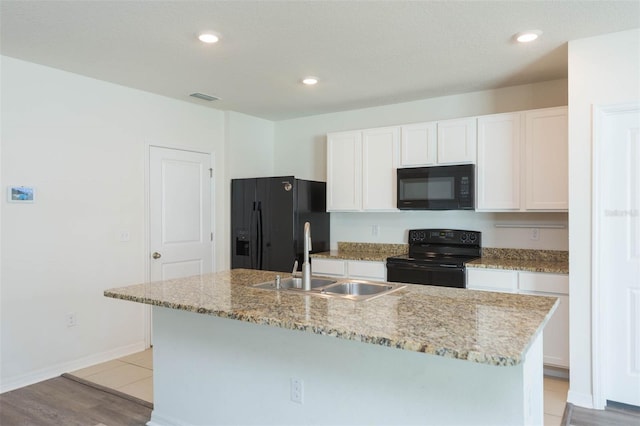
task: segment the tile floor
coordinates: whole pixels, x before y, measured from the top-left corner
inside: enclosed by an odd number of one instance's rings
[[[153,402],[153,377],[152,348],[147,350],[130,355],[114,360],[92,366],[71,372],[70,374],[100,385],[131,395],[148,402]]]
[[[70,374],[101,385],[105,386],[136,397],[149,402],[153,402],[152,349],[148,350],[72,372]],[[567,380],[551,377],[544,377],[544,426],[560,426],[565,407],[567,394],[569,385]]]

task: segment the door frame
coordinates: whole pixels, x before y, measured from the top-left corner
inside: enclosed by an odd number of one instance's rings
[[[151,265],[150,258],[150,171],[150,157],[152,148],[159,148],[190,152],[209,155],[211,169],[213,170],[210,182],[210,217],[213,248],[211,252],[212,271],[216,271],[216,257],[215,253],[217,248],[215,244],[217,236],[215,225],[216,216],[215,207],[216,182],[215,153],[187,147],[175,145],[163,145],[149,142],[145,142],[144,187],[144,276],[145,283],[150,281],[150,269]],[[145,347],[150,347],[152,343],[152,305],[145,304],[144,324],[145,332]]]
[[[592,112],[592,191],[592,230],[591,303],[591,323],[592,331],[591,335],[592,353],[592,375],[593,409],[604,409],[607,401],[606,386],[608,378],[607,365],[607,351],[609,339],[606,333],[608,322],[605,312],[608,294],[601,282],[599,262],[602,250],[600,243],[602,213],[600,208],[601,204],[601,191],[605,185],[601,184],[601,166],[598,159],[602,158],[601,151],[604,147],[603,127],[606,116],[615,113],[640,110],[640,101],[607,105],[592,105]]]

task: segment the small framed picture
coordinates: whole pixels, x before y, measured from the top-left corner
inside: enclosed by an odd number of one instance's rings
[[[35,200],[35,188],[26,186],[8,186],[8,201],[18,203],[33,203]]]

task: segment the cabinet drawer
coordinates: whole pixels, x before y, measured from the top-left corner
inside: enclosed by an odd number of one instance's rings
[[[525,272],[519,272],[519,290],[561,294],[568,295],[569,293],[569,279],[568,275],[560,274],[526,272]]]
[[[492,291],[513,292],[517,292],[517,272],[509,270],[498,270],[474,268],[467,268],[467,286],[469,289],[488,290]]]
[[[312,270],[312,274],[319,275],[344,276],[346,275],[345,266],[345,262],[342,260],[333,260],[329,259],[313,258],[311,261]]]
[[[380,280],[386,280],[386,268],[384,262],[356,261],[348,261],[347,264],[348,265],[347,269],[349,277],[369,279]]]

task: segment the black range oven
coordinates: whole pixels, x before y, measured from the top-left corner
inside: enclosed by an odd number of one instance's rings
[[[396,256],[387,258],[387,281],[462,288],[466,288],[465,262],[481,257],[481,233],[476,231],[440,229],[409,230],[409,251],[407,255]]]

